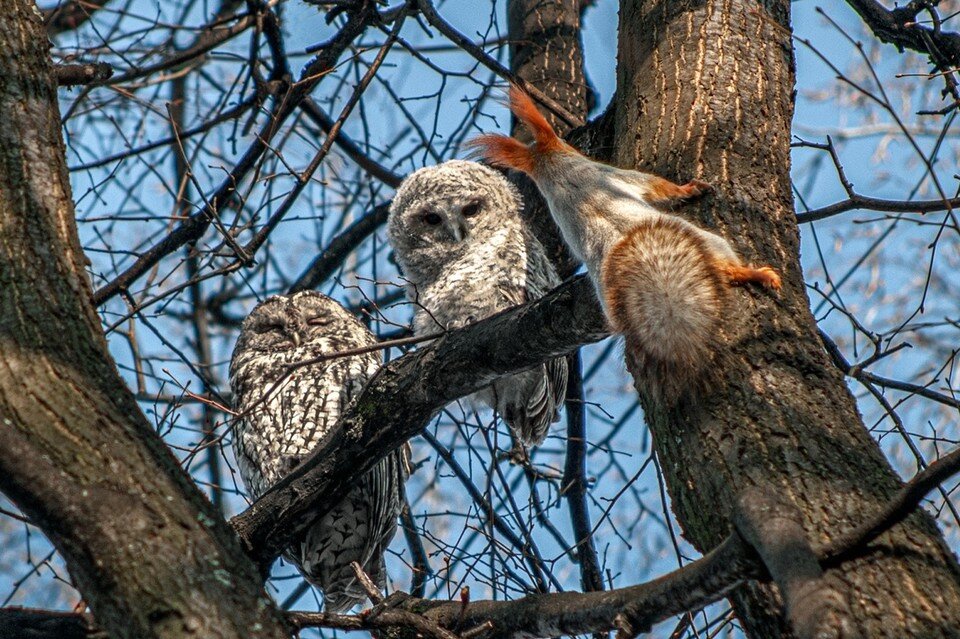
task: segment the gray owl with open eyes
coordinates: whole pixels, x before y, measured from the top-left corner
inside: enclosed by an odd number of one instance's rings
[[[522,201],[518,192],[502,175],[479,163],[456,160],[418,170],[407,177],[398,189],[391,206],[388,221],[388,238],[406,280],[408,297],[417,304],[414,319],[414,333],[420,335],[465,326],[503,310],[541,297],[561,282],[539,242],[526,227],[520,216]],[[498,411],[510,428],[525,444],[541,444],[566,394],[567,366],[565,358],[557,358],[532,369],[500,380],[477,394],[477,398]]]
[[[268,398],[263,398],[289,369],[287,365],[313,358],[377,344],[374,336],[340,304],[314,291],[303,291],[290,296],[274,295],[258,305],[244,321],[230,364],[230,381],[236,410],[242,415],[236,426],[234,447],[241,477],[251,497],[256,499],[303,460],[326,437],[350,401],[357,396],[381,363],[377,352],[332,359],[295,368]],[[391,453],[358,481],[358,485],[335,508],[315,522],[300,542],[289,548],[285,555],[298,566],[307,579],[323,590],[326,611],[341,613],[366,597],[349,563],[357,561],[382,589],[386,583],[383,554],[395,534],[407,468],[403,451]]]

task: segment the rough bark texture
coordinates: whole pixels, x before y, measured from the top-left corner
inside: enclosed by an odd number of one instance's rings
[[[784,276],[784,290],[777,296],[754,288],[734,289],[713,371],[717,371],[699,401],[669,408],[636,382],[665,472],[674,508],[688,538],[702,551],[712,549],[729,531],[729,516],[741,490],[757,485],[775,491],[802,511],[805,532],[814,545],[826,543],[881,507],[901,484],[865,428],[841,374],[832,366],[818,338],[803,284],[789,178],[789,141],[794,80],[788,2],[638,0],[622,2],[618,77],[619,103],[615,119],[616,163],[654,172],[680,183],[698,177],[715,185],[717,194],[681,212],[728,237],[747,261],[774,264]],[[929,516],[919,513],[881,537],[862,556],[827,572],[826,578],[843,594],[848,614],[824,614],[820,636],[935,637],[960,636],[960,571]],[[738,615],[750,637],[789,637],[774,590],[747,586],[731,597]]]
[[[66,560],[72,576],[100,624],[114,637],[287,637],[284,624],[263,590],[254,566],[244,555],[233,533],[189,480],[140,411],[112,363],[93,305],[75,224],[46,33],[35,5],[25,0],[0,0],[0,114],[0,328],[0,488],[47,534]]]
[[[510,0],[507,5],[511,69],[516,75],[533,84],[572,113],[584,118],[588,111],[592,93],[587,85],[584,72],[580,22],[582,0]],[[569,130],[569,125],[545,109],[545,116],[562,136]]]

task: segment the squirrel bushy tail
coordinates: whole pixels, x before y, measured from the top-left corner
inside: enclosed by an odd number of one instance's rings
[[[726,294],[725,265],[720,263],[700,235],[687,224],[673,216],[663,215],[640,222],[612,247],[603,262],[602,287],[608,317],[616,331],[624,334],[626,349],[649,383],[659,385],[662,397],[675,399],[683,391],[695,388],[704,368],[711,358]]]

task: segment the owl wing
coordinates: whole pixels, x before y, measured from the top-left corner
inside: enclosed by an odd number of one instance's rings
[[[304,420],[304,408],[296,402],[302,388],[300,380],[288,378],[275,390],[273,385],[285,360],[279,358],[265,362],[259,357],[241,353],[231,383],[234,393],[235,409],[242,415],[235,425],[234,438],[234,450],[241,478],[250,496],[256,500],[274,483],[291,470],[306,452],[294,435],[301,431],[300,422]]]
[[[531,299],[539,299],[561,284],[561,280],[539,241],[535,237],[531,237],[528,241],[528,266],[527,271],[528,287]],[[560,357],[545,362],[546,371],[548,382],[547,391],[556,412],[564,402],[566,397],[568,378],[568,365],[566,357]],[[558,417],[554,416],[553,421]]]
[[[321,587],[324,594],[324,608],[329,612],[342,612],[365,600],[367,595],[357,580],[351,563],[356,561],[382,590],[386,583],[384,555],[395,534],[402,503],[400,492],[407,477],[406,462],[401,449],[390,454],[363,476],[342,502],[311,527],[304,538],[298,563],[307,578]]]
[[[365,600],[366,594],[358,582],[350,563],[357,561],[381,589],[386,585],[386,575],[383,556],[395,534],[402,504],[401,493],[408,475],[408,452],[406,446],[391,453],[360,478],[357,484],[337,506],[310,528],[300,547],[299,564],[306,577],[323,589],[325,609],[330,612],[342,612]],[[353,373],[342,397],[340,412],[345,411],[347,402],[359,394],[364,384],[380,366],[375,357],[368,360],[366,372],[351,369]]]
[[[384,562],[384,556],[397,530],[397,523],[403,504],[402,492],[409,474],[409,462],[410,448],[408,443],[391,453],[375,467],[376,477],[371,477],[372,493],[374,497],[370,502],[371,508],[376,514],[374,518],[376,524],[371,530],[364,568],[378,586],[382,589],[386,586],[386,574]]]
[[[566,394],[568,369],[566,358],[558,358],[547,361],[539,367],[497,381],[494,385],[498,410],[511,428],[527,444],[540,444],[545,437],[551,423],[557,420],[559,407],[563,404]],[[522,228],[526,262],[524,270],[514,269],[518,279],[510,278],[500,286],[501,292],[513,305],[539,299],[561,282],[539,242],[526,228]]]

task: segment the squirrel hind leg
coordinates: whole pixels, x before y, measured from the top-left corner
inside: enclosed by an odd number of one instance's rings
[[[723,271],[731,285],[740,285],[750,283],[755,283],[778,292],[782,287],[782,281],[780,275],[772,268],[768,266],[759,267],[730,263],[726,263],[723,268]]]
[[[715,190],[709,183],[699,180],[692,180],[683,185],[679,185],[661,177],[653,176],[648,187],[648,200],[655,204],[669,204],[687,202],[701,197]]]

